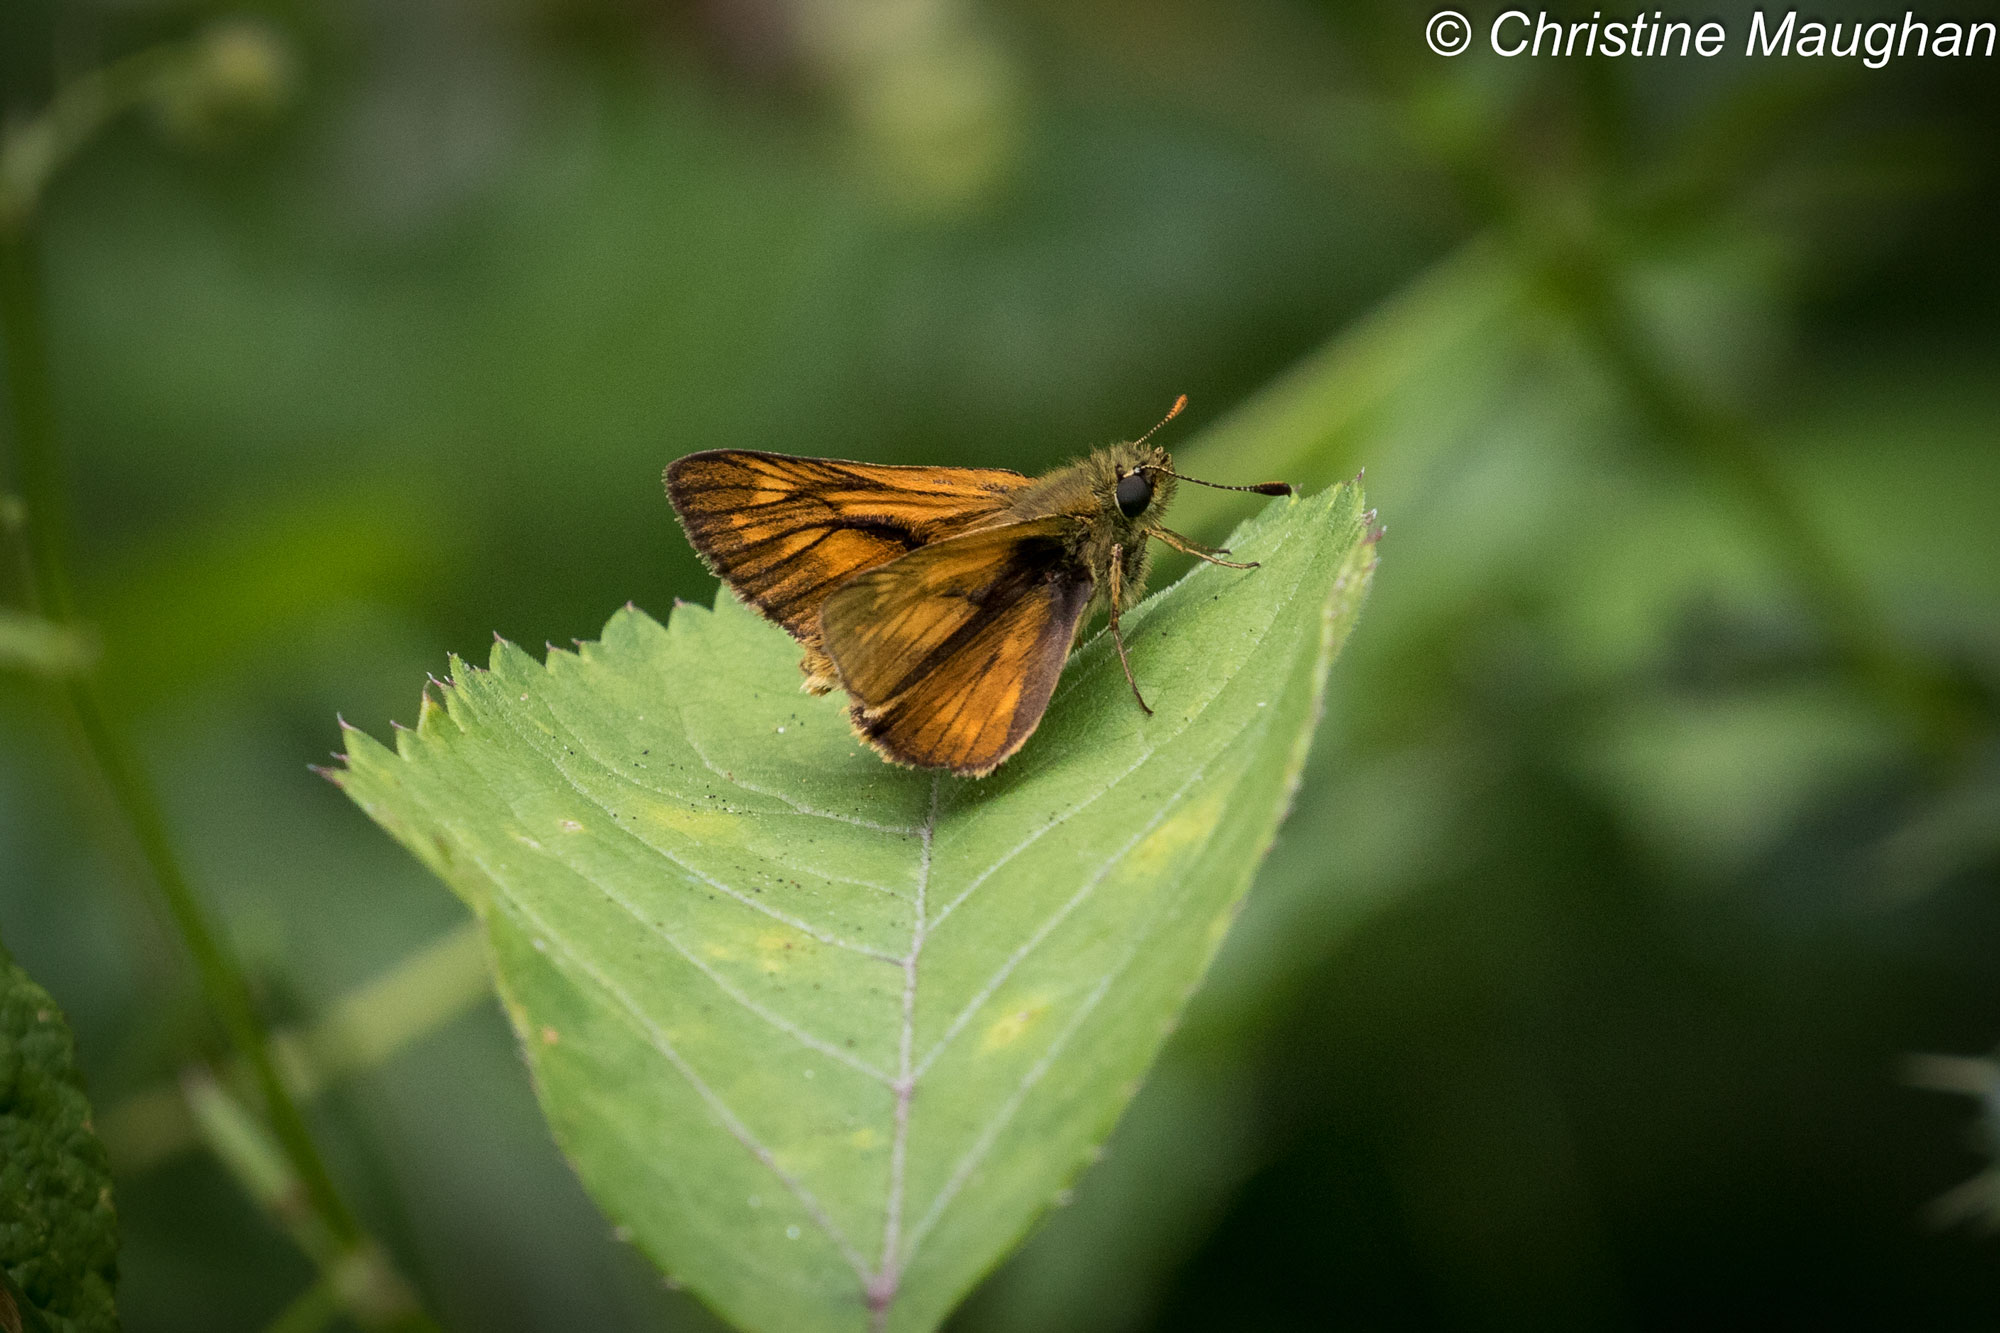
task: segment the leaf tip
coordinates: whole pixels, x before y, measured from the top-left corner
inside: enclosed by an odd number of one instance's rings
[[[440,699],[432,695],[428,684],[420,694],[419,718],[417,726],[418,733],[427,733],[433,730],[439,717],[447,715],[446,706]]]

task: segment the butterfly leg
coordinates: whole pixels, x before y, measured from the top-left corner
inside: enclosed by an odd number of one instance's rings
[[[1213,548],[1207,547],[1170,530],[1156,527],[1147,530],[1148,534],[1161,540],[1174,549],[1212,564],[1235,569],[1249,569],[1258,567],[1257,562],[1242,563],[1223,560],[1216,557],[1230,553],[1226,548]]]
[[[1143,698],[1131,669],[1120,626],[1120,605],[1123,594],[1123,567],[1124,547],[1115,543],[1111,549],[1109,578],[1110,592],[1110,628],[1123,669],[1134,696],[1142,710],[1148,717],[1154,712]]]

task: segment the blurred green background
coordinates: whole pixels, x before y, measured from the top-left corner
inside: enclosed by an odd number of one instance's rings
[[[1284,0],[293,0],[246,7],[153,0],[11,0],[0,8],[0,108],[17,134],[79,77],[168,43],[180,70],[77,149],[35,215],[82,609],[102,648],[96,677],[162,793],[175,844],[279,1025],[310,1025],[395,967],[435,1004],[384,1003],[352,1025],[397,1049],[353,1057],[311,1111],[341,1185],[439,1321],[451,1329],[714,1328],[611,1235],[552,1148],[501,1017],[449,940],[462,909],[307,766],[340,744],[335,714],[382,736],[450,653],[593,636],[615,607],[713,596],[659,492],[666,461],[714,446],[1037,470],[1146,426],[1183,390],[1193,403],[1169,440],[1184,468],[1228,481],[1365,479],[1389,529],[1373,598],[1341,663],[1306,787],[1215,974],[1097,1168],[953,1321],[955,1329],[2000,1327],[1999,1196],[1978,1101],[1913,1085],[1995,1094],[1992,1066],[1909,1058],[1979,1055],[2000,1037],[2000,82],[1993,59],[1742,60],[1748,6],[1728,7],[1732,54],[1712,60],[1502,60],[1482,50],[1448,61],[1424,49],[1425,7]],[[174,1078],[227,1050],[129,836],[44,679],[0,669],[0,937],[69,1012],[118,1175],[125,1326],[139,1332],[265,1328],[313,1279],[313,1265],[186,1129]],[[1247,507],[1187,494],[1183,525],[1215,541]],[[27,603],[13,559],[0,563],[0,607]]]

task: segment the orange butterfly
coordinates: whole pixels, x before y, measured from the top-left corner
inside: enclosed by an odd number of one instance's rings
[[[1118,617],[1144,594],[1149,537],[1213,563],[1246,569],[1158,524],[1178,480],[1166,451],[1146,441],[1185,407],[1185,394],[1162,421],[1137,441],[1110,446],[1036,479],[1002,469],[878,465],[739,450],[707,451],[679,459],[665,471],[667,494],[695,549],[736,593],[803,643],[806,689],[818,695],[838,685],[851,698],[850,718],[860,737],[892,763],[984,776],[1017,751],[1039,723],[1065,661],[1094,610],[1107,609],[1117,650],[1140,707],[1151,714],[1131,673]],[[1218,487],[1289,496],[1288,484]]]

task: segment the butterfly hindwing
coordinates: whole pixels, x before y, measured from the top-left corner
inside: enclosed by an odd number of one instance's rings
[[[989,528],[933,544],[854,577],[827,598],[820,612],[821,640],[853,702],[851,714],[858,731],[891,760],[921,767],[943,767],[965,776],[983,775],[1015,752],[1034,730],[1048,703],[1095,587],[1090,573],[1074,552],[1075,520],[1053,517]]]
[[[819,645],[818,611],[829,593],[854,575],[996,519],[1011,492],[1029,483],[1027,477],[1002,469],[889,466],[738,450],[717,450],[679,458],[666,472],[667,493],[695,548],[715,572],[751,604],[813,649]]]

